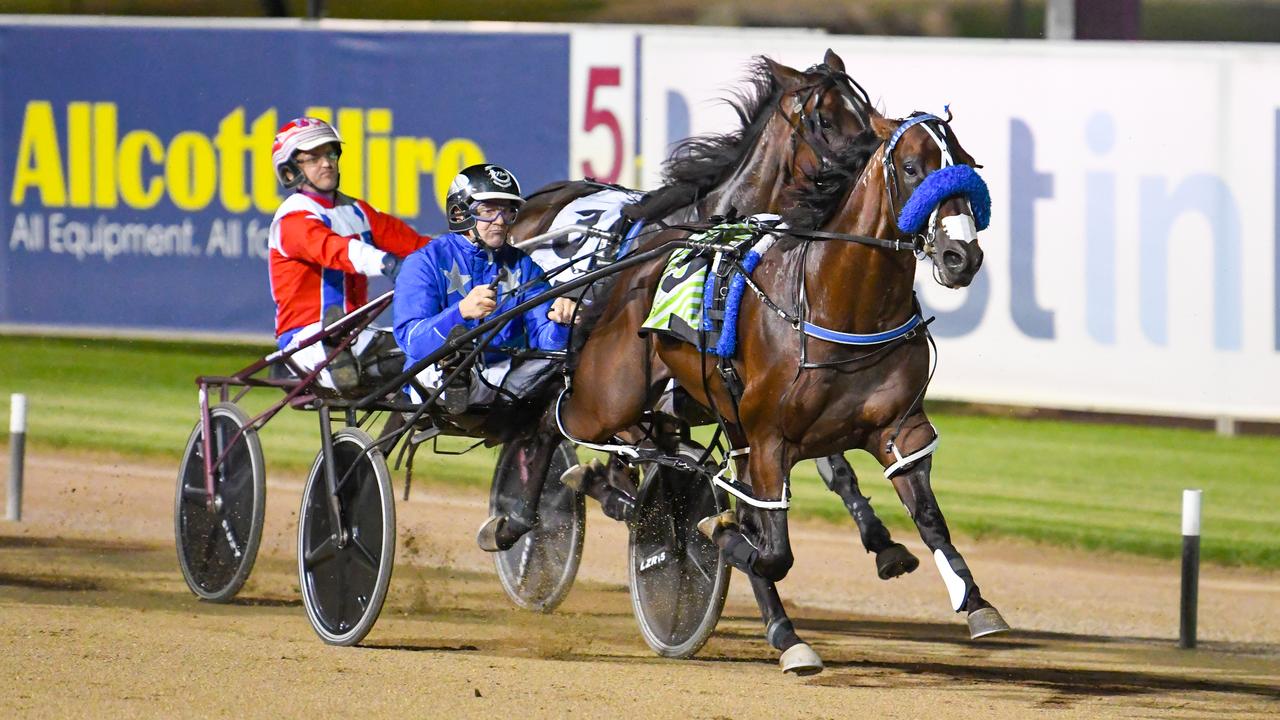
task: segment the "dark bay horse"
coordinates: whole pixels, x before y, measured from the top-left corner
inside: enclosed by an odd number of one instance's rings
[[[855,177],[836,160],[849,141],[867,128],[873,111],[865,93],[846,73],[842,59],[829,49],[822,63],[802,72],[760,56],[751,63],[747,89],[733,104],[743,124],[736,132],[690,138],[678,147],[665,167],[665,185],[628,210],[629,216],[639,220],[682,222],[732,210],[751,213],[790,210],[798,223],[813,227],[834,211],[841,189]],[[574,200],[597,192],[605,187],[591,181],[556,182],[530,194],[510,232],[514,242],[547,232],[559,211]],[[516,515],[491,517],[481,529],[477,542],[487,551],[507,549],[535,524],[536,500],[541,489],[538,473],[530,473],[523,486],[526,494]],[[545,416],[519,465],[523,467],[542,467],[553,452],[558,434],[552,418]],[[604,303],[598,303],[581,324],[589,328]],[[605,297],[611,284],[605,282],[592,290],[596,297]]]
[[[812,228],[829,218],[845,187],[857,176],[836,160],[858,134],[867,131],[874,111],[864,90],[847,74],[843,60],[829,48],[822,63],[802,72],[761,57],[752,62],[748,89],[734,105],[742,123],[737,132],[695,137],[681,143],[664,166],[664,185],[625,212],[632,218],[681,222],[727,214],[786,213],[793,227]],[[854,473],[842,455],[835,454],[820,464],[824,480],[842,499],[857,524],[866,550],[875,553],[879,577],[888,579],[914,570],[919,561],[902,545],[895,542],[860,491]],[[513,227],[512,236],[517,241],[546,232],[561,209],[574,200],[599,191],[602,186],[588,181],[557,182],[532,192]]]
[[[989,218],[989,196],[983,208],[973,194],[948,194],[926,179],[937,172],[939,180],[972,173],[973,159],[961,148],[947,122],[924,114],[896,122],[873,114],[870,130],[845,149],[843,164],[860,179],[844,189],[837,212],[821,229],[841,236],[784,235],[762,254],[752,277],[773,308],[751,292],[742,301],[735,368],[744,385],[740,398],[733,397],[712,364],[694,347],[659,334],[639,334],[664,265],[661,261],[635,267],[620,276],[601,319],[583,348],[569,391],[560,404],[560,424],[571,438],[602,444],[639,420],[656,387],[673,377],[703,406],[719,408],[732,446],[750,451],[738,459],[738,477],[749,481],[751,497],[739,496],[738,511],[707,519],[703,525],[729,562],[749,575],[765,621],[768,641],[781,652],[782,669],[804,673],[821,670],[821,660],[796,634],[773,584],[785,577],[793,562],[787,529],[788,477],[796,462],[859,448],[879,459],[936,561],[955,610],[967,612],[973,637],[1008,629],[998,612],[982,596],[960,553],[955,549],[930,485],[931,453],[938,439],[922,405],[931,370],[927,326],[922,329],[913,291],[917,255],[891,246],[911,246],[932,259],[935,279],[946,287],[967,287],[983,262],[975,233]],[[937,195],[924,209],[924,233],[898,227],[912,205],[917,189],[929,185],[919,196]],[[849,337],[863,338],[887,332],[895,339],[871,346],[844,344]]]
[[[828,48],[822,63],[802,72],[760,56],[750,64],[747,88],[732,104],[741,121],[741,128],[729,133],[692,137],[680,143],[664,166],[664,185],[627,211],[630,218],[681,221],[722,214],[733,208],[740,213],[778,212],[808,197],[812,224],[824,220],[840,193],[828,192],[813,203],[811,190],[817,181],[831,186],[832,160],[850,139],[867,129],[872,109],[865,92],[846,72],[842,59]],[[560,210],[573,200],[598,191],[603,186],[586,180],[553,183],[531,193],[512,230],[512,238],[523,239],[546,231]]]

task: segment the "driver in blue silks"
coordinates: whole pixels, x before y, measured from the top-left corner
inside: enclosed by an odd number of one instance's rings
[[[406,357],[406,369],[442,346],[450,336],[475,328],[491,315],[502,312],[549,289],[541,269],[524,252],[508,244],[508,231],[523,201],[517,179],[503,167],[489,163],[466,167],[451,183],[446,203],[450,231],[405,259],[395,283],[394,337]],[[488,344],[473,367],[447,386],[439,401],[450,414],[463,413],[469,404],[487,404],[499,397],[524,397],[554,375],[556,364],[548,359],[530,359],[515,363],[497,348],[549,350],[562,350],[568,342],[576,304],[566,297],[535,306],[507,323]],[[434,364],[417,375],[425,387],[436,388],[449,371]]]

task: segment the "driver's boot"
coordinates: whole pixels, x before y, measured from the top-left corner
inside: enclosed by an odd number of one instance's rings
[[[599,502],[605,515],[613,519],[623,521],[630,520],[635,512],[635,499],[623,491],[610,484],[608,480],[609,471],[599,460],[593,459],[586,465],[576,465],[565,472],[560,479],[562,484],[576,492],[586,494]]]

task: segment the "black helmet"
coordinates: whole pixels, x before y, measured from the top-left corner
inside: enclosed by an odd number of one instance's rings
[[[461,232],[473,229],[476,221],[471,209],[475,203],[490,200],[506,200],[515,202],[518,207],[524,203],[518,181],[513,174],[501,166],[487,163],[469,166],[461,171],[454,179],[449,188],[446,203],[446,214],[450,231]]]

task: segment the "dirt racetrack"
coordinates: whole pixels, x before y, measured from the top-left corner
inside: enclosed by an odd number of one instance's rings
[[[294,540],[302,477],[269,476],[266,533],[254,574],[234,605],[198,603],[178,572],[172,534],[173,466],[110,457],[43,453],[28,457],[23,523],[0,523],[0,717],[389,717],[864,718],[1183,717],[1280,717],[1280,573],[1204,567],[1201,575],[1200,650],[1177,650],[1178,563],[1079,553],[1000,540],[958,541],[985,592],[1016,630],[995,640],[969,642],[963,618],[950,613],[942,583],[917,538],[899,538],[925,560],[913,576],[881,582],[849,526],[794,525],[795,568],[780,588],[802,635],[822,655],[828,670],[810,678],[784,677],[765,641],[747,583],[737,576],[719,630],[694,661],[666,661],[650,653],[635,627],[626,586],[625,528],[590,510],[586,553],[577,584],[560,610],[546,617],[517,610],[505,599],[489,558],[473,546],[473,532],[486,514],[482,494],[429,486],[397,506],[399,541],[390,594],[379,621],[361,648],[328,648],[312,632],[298,598]]]

